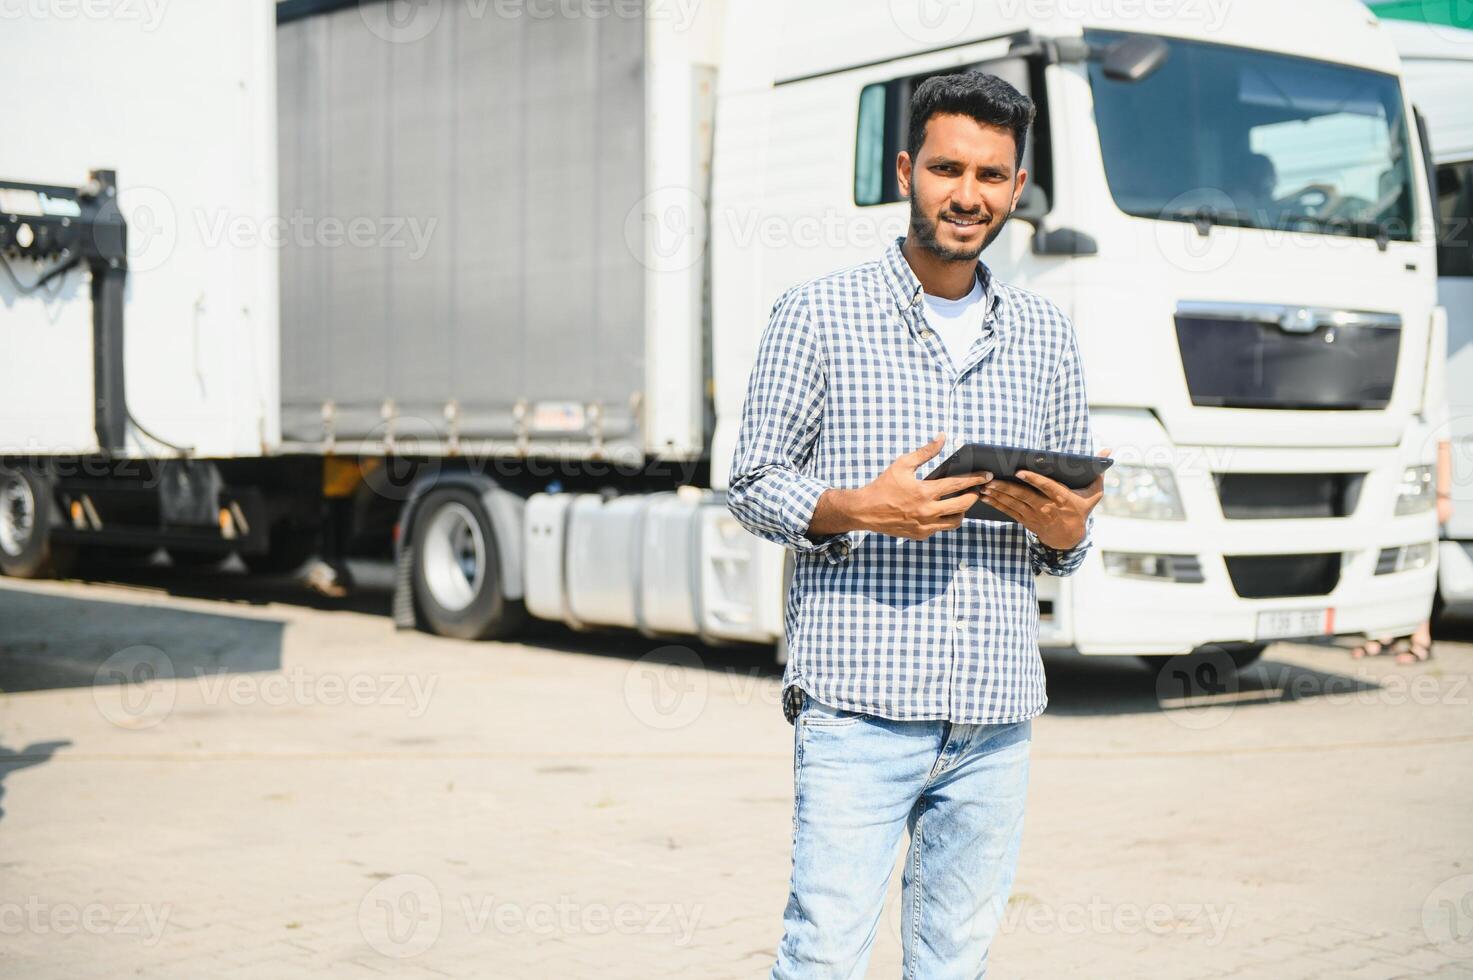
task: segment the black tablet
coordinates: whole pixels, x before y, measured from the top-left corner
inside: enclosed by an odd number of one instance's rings
[[[936,479],[991,471],[994,478],[1022,483],[1015,475],[1018,470],[1034,472],[1074,489],[1084,489],[1112,465],[1112,458],[973,443],[962,446],[924,478]],[[964,514],[965,518],[1011,522],[1014,518],[980,500]],[[967,491],[959,491],[942,499],[957,496]]]

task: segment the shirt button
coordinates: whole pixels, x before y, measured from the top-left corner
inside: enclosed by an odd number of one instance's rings
[[[932,331],[928,329],[922,329],[920,332],[920,336],[923,338],[930,338],[932,334]]]
[[[968,561],[962,560],[964,561],[960,561],[958,566],[960,570],[967,570],[969,566]]]
[[[966,627],[966,620],[958,618],[955,622],[955,628],[958,630],[964,630]]]

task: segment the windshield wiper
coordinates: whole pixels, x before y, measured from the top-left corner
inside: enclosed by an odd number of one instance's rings
[[[1158,214],[1159,219],[1189,222],[1194,224],[1201,235],[1206,237],[1213,225],[1249,228],[1261,227],[1250,215],[1232,209],[1224,210],[1205,205],[1196,209],[1163,211]]]
[[[1357,237],[1375,240],[1382,251],[1386,250],[1388,244],[1392,237],[1389,226],[1379,221],[1358,218],[1328,217],[1300,214],[1285,214],[1281,220],[1282,225],[1298,230],[1304,225],[1312,226],[1314,230],[1346,237]]]

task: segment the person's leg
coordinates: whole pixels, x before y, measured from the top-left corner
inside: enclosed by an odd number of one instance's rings
[[[923,791],[910,820],[911,841],[903,878],[903,939],[905,977],[932,980],[984,976],[989,945],[1002,920],[1013,880],[1022,835],[1031,740],[1031,720],[1009,725],[956,725],[952,741],[944,750],[942,766]]]
[[[909,814],[936,759],[947,724],[941,721],[899,722],[834,709],[807,699],[795,725],[794,773],[795,777],[794,830],[790,892],[784,915],[784,934],[771,976],[775,980],[821,980],[863,977],[882,913],[887,883]]]

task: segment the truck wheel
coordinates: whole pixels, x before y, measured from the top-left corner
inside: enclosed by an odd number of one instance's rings
[[[0,466],[0,571],[6,576],[31,579],[65,576],[75,560],[76,550],[72,545],[52,541],[49,531],[54,503],[49,482],[30,469]]]
[[[520,601],[506,599],[501,590],[502,574],[494,528],[478,496],[462,488],[446,487],[429,492],[418,509],[411,534],[413,593],[424,623],[437,635],[462,639],[499,639],[513,634],[526,621],[525,605]]]

